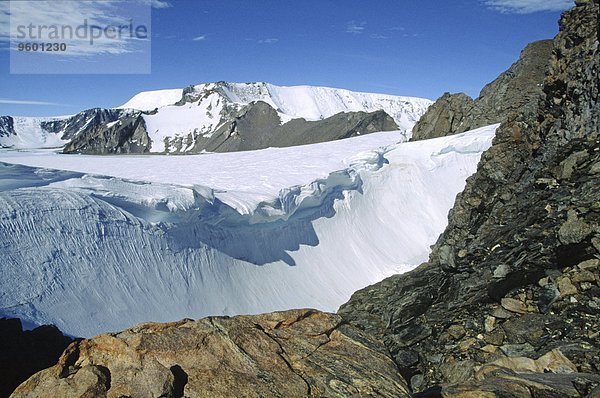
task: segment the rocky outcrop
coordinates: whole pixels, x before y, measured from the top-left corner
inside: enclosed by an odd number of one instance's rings
[[[69,140],[78,136],[88,130],[107,123],[114,122],[127,113],[122,110],[116,109],[93,108],[80,112],[73,116],[67,118],[45,121],[41,121],[40,126],[45,132],[56,134],[61,134],[62,140]]]
[[[413,128],[412,140],[419,140],[461,133],[476,128],[505,121],[512,113],[529,113],[536,108],[539,97],[542,93],[542,84],[550,61],[552,50],[552,40],[542,40],[530,44],[522,51],[519,60],[492,82],[485,86],[477,99],[473,100],[464,93],[453,94],[445,93],[432,105]]]
[[[23,148],[60,147],[67,142],[77,139],[81,139],[90,132],[94,135],[97,130],[112,125],[115,121],[132,117],[136,111],[129,110],[115,109],[92,108],[71,116],[55,117],[22,117],[0,116],[0,145],[6,147]]]
[[[194,147],[186,153],[197,153],[202,151],[217,152],[229,152],[262,149],[270,147],[284,147],[309,144],[332,141],[380,131],[392,131],[398,128],[393,119],[385,111],[339,113],[331,117],[316,121],[308,121],[301,118],[292,120],[283,125],[277,113],[271,106],[264,102],[259,101],[241,109],[209,137],[200,137],[177,138],[168,140],[167,147],[169,152],[180,152],[184,147],[184,141],[194,140]]]
[[[360,396],[383,397],[408,397],[407,388],[381,343],[342,321],[341,317],[312,310],[293,310],[256,316],[212,317],[197,321],[187,320],[166,324],[143,324],[120,333],[103,335],[71,344],[54,367],[38,373],[17,388],[11,397],[184,397],[339,397]]]
[[[29,331],[24,331],[20,320],[1,318],[0,326],[0,397],[8,397],[18,385],[37,372],[54,365],[62,353],[72,340],[64,335],[56,328],[52,326],[42,326]]]
[[[263,83],[234,83],[219,82],[187,87],[181,91],[181,98],[168,105],[164,101],[163,93],[141,93],[119,109],[91,109],[70,117],[27,120],[28,125],[38,125],[43,134],[59,135],[66,144],[64,153],[104,154],[153,153],[193,154],[208,152],[225,152],[302,145],[335,140],[380,131],[400,130],[399,139],[404,139],[409,129],[430,104],[429,100],[414,98],[388,96],[317,87],[278,87]],[[335,108],[345,111],[334,115]]]
[[[470,113],[474,107],[474,103],[473,99],[464,93],[452,94],[446,92],[431,105],[426,112],[417,123],[413,129],[412,141],[435,138],[469,130],[469,127],[474,124],[470,117]],[[497,123],[493,122],[488,124]]]
[[[0,116],[0,146],[21,149],[48,148],[64,148],[64,153],[102,154],[153,153],[192,154],[208,152],[224,152],[310,144],[346,138],[351,136],[379,131],[399,130],[398,139],[405,140],[414,124],[432,102],[426,99],[353,92],[347,90],[308,86],[280,87],[261,82],[253,83],[237,83],[217,82],[197,85],[179,89],[139,93],[121,107],[113,109],[92,108],[72,116],[50,117],[22,117]]]
[[[14,121],[12,117],[8,116],[0,116],[0,137],[7,137],[15,134],[14,129]]]
[[[347,321],[383,339],[403,374],[416,391],[442,383],[473,383],[481,367],[509,358],[523,357],[535,362],[557,349],[572,365],[548,371],[563,375],[555,377],[572,384],[581,396],[598,396],[598,380],[584,375],[600,373],[599,317],[600,197],[598,186],[600,170],[600,113],[598,75],[600,71],[597,34],[598,0],[580,1],[562,16],[559,33],[554,41],[553,56],[537,109],[512,115],[497,131],[493,145],[483,156],[476,174],[472,175],[449,215],[449,225],[434,247],[429,262],[409,273],[392,277],[356,293],[339,312]],[[516,386],[511,395],[489,392],[485,396],[579,396],[574,393],[537,395],[523,387],[518,394]],[[540,380],[539,369],[530,368],[517,384],[526,385],[531,378]],[[510,361],[503,364],[511,369]]]
[[[72,139],[63,149],[63,153],[111,154],[145,153],[150,150],[151,142],[147,133],[144,120],[140,112],[129,114],[124,114],[115,120],[107,123],[91,123],[85,127],[85,131],[75,135]]]
[[[276,110],[262,100],[249,105],[229,110],[230,113],[222,115],[220,127],[210,134],[189,134],[185,136],[166,137],[164,142],[165,152],[193,154],[204,152],[227,152],[262,149],[270,147],[285,147],[331,141],[381,131],[390,131],[399,129],[393,119],[385,111],[340,113],[322,120],[310,121],[301,118],[282,124]],[[63,153],[108,154],[144,153],[150,151],[152,143],[147,131],[143,116],[144,112],[135,111],[131,113],[124,113],[113,121],[101,123],[91,123],[80,133],[74,136],[64,149]],[[199,99],[194,97],[197,93],[184,89],[182,104]]]

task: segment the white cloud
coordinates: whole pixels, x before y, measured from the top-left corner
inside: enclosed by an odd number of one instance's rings
[[[273,44],[279,41],[279,39],[277,38],[269,38],[265,39],[261,39],[257,42],[260,44]]]
[[[61,106],[66,106],[63,104],[56,103],[50,102],[41,101],[25,100],[20,100],[10,99],[0,98],[0,104],[26,105],[40,105]]]
[[[191,40],[196,41],[202,41],[206,39],[206,35],[201,35],[196,37],[195,37]]]
[[[375,39],[388,39],[391,37],[379,34],[372,34],[371,33],[370,38]]]
[[[560,11],[568,9],[574,5],[574,0],[483,0],[483,4],[494,10],[507,14],[526,14],[545,11]]]
[[[97,0],[89,1],[42,0],[36,1],[0,2],[0,42],[9,43],[11,34],[11,21],[14,28],[21,25],[26,27],[32,24],[36,27],[48,26],[69,27],[74,30],[86,22],[89,27],[93,25],[101,27],[129,25],[131,15],[125,15],[122,7],[124,3],[120,0]],[[148,39],[140,39],[131,37],[126,33],[120,37],[108,38],[104,36],[94,40],[91,46],[89,38],[80,39],[74,36],[59,39],[67,45],[67,52],[48,52],[49,55],[76,56],[90,56],[102,54],[118,54],[140,52],[140,47],[134,43]],[[39,40],[45,40],[50,29],[46,28]],[[36,41],[38,31],[34,28],[35,37],[28,36],[28,40]],[[12,33],[16,36],[16,29]],[[143,3],[147,0],[139,0]],[[134,20],[134,25],[138,26]]]
[[[172,7],[172,3],[171,5],[168,1],[160,0],[140,0],[143,4],[150,5],[154,8],[159,9]]]
[[[366,22],[364,21],[357,23],[356,21],[352,20],[347,23],[346,29],[346,33],[357,34],[361,34],[365,30]]]

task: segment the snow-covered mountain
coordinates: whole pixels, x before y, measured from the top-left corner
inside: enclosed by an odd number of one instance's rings
[[[159,110],[156,114],[145,116],[150,134],[161,133],[164,137],[193,131],[200,126],[208,126],[207,131],[216,127],[214,123],[228,106],[238,108],[259,101],[265,102],[276,110],[283,123],[299,118],[313,121],[325,119],[341,112],[371,112],[382,110],[392,117],[400,130],[410,130],[433,101],[420,98],[356,92],[343,89],[309,86],[277,86],[263,82],[251,83],[236,83],[218,82],[193,86],[178,90],[160,90],[140,93],[118,108],[128,108],[146,111]],[[183,103],[195,105],[184,107],[197,118],[182,118],[186,124],[173,127],[172,122],[176,114],[186,112],[179,108]],[[197,112],[194,106],[200,107],[203,112]]]
[[[0,121],[0,146],[22,148],[57,147],[65,146],[65,152],[94,154],[115,153],[171,152],[199,153],[204,151],[221,152],[299,145],[345,138],[378,131],[401,130],[402,140],[409,139],[413,126],[431,103],[428,99],[353,92],[348,90],[309,86],[281,87],[265,83],[234,83],[219,82],[192,86],[182,89],[141,92],[121,106],[110,110],[96,109],[88,110],[74,116],[58,118],[19,118],[3,117]]]
[[[0,116],[0,148],[32,149],[41,148],[61,148],[74,138],[97,126],[111,123],[134,112],[129,110],[93,108],[74,115],[51,117],[34,117]]]
[[[296,148],[273,148],[255,151],[189,156],[70,156],[48,152],[0,151],[0,246],[2,250],[2,277],[0,281],[0,316],[17,316],[35,323],[52,323],[69,333],[81,336],[121,329],[142,321],[164,321],[208,315],[254,313],[298,307],[310,307],[333,311],[356,290],[398,272],[405,271],[426,260],[431,246],[447,224],[447,213],[468,176],[474,172],[481,153],[490,146],[496,125],[466,133],[432,140],[397,144],[399,132],[385,132]]]

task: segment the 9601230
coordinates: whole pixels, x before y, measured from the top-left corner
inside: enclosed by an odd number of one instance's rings
[[[17,44],[17,51],[34,52],[63,52],[67,50],[67,43],[49,42],[43,42],[39,43],[35,42],[22,42]]]

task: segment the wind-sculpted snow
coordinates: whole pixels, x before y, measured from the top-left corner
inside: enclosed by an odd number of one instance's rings
[[[98,157],[0,151],[0,246],[2,278],[0,282],[0,316],[18,316],[34,323],[53,323],[72,335],[87,336],[106,331],[119,330],[141,321],[168,321],[182,318],[264,312],[297,307],[311,307],[334,312],[354,291],[394,273],[407,271],[427,258],[429,248],[446,225],[448,212],[467,177],[475,171],[480,155],[490,144],[496,125],[471,132],[433,140],[391,145],[396,138],[390,133],[376,133],[364,137],[289,149],[271,149],[246,153],[188,156]],[[225,164],[232,166],[225,172],[217,170]],[[295,165],[298,173],[287,173]]]

